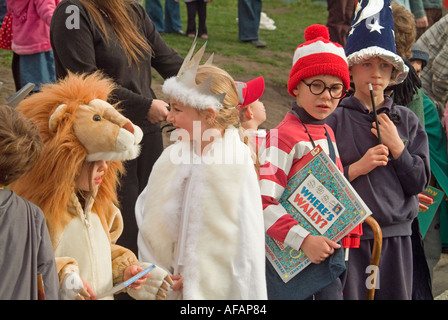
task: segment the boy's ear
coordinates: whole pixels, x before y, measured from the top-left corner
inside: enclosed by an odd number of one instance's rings
[[[297,85],[293,90],[294,95],[296,95],[297,96],[299,92],[298,87]]]

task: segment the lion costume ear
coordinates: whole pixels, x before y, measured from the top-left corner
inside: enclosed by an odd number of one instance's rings
[[[67,106],[66,104],[62,104],[58,106],[52,114],[49,120],[49,127],[51,131],[55,132],[59,123],[64,116],[66,112]]]

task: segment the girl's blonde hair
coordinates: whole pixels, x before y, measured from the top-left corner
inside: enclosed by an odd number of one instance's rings
[[[240,127],[239,113],[236,107],[238,103],[238,93],[233,78],[225,70],[213,65],[201,65],[198,69],[196,77],[196,83],[199,84],[206,80],[211,76],[212,78],[210,89],[214,94],[226,93],[225,97],[222,103],[223,107],[217,114],[212,127],[225,130],[228,126],[232,125],[237,128]]]
[[[148,54],[153,55],[153,51],[150,45],[139,29],[137,13],[131,7],[138,5],[135,1],[129,0],[80,0],[80,1],[92,17],[94,21],[103,34],[107,41],[111,40],[105,24],[106,18],[112,27],[115,34],[119,40],[127,56],[129,65],[133,62],[136,63]]]
[[[195,80],[198,85],[212,76],[212,79],[210,89],[213,93],[218,94],[225,92],[226,95],[222,103],[223,107],[217,113],[212,126],[217,129],[224,130],[229,126],[233,126],[239,129],[240,139],[251,149],[252,157],[257,175],[260,164],[256,149],[256,146],[250,143],[244,129],[241,125],[239,113],[238,109],[236,108],[239,102],[238,92],[234,80],[230,74],[224,70],[214,65],[200,65],[198,69]],[[199,111],[200,115],[208,111]]]

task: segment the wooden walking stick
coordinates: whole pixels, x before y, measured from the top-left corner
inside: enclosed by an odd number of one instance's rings
[[[367,289],[367,300],[373,300],[378,279],[378,270],[381,253],[382,245],[382,232],[380,227],[376,220],[372,216],[368,216],[364,221],[372,228],[374,235],[374,239],[372,251],[371,256],[371,260],[370,265],[376,266],[376,268],[373,272],[373,280],[371,284],[371,287]]]

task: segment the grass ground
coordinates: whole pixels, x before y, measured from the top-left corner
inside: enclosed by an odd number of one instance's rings
[[[269,43],[265,49],[256,49],[247,43],[243,43],[238,40],[237,5],[237,0],[215,0],[207,4],[207,25],[209,36],[207,43],[207,51],[229,58],[227,63],[221,66],[236,77],[245,74],[263,74],[271,68],[289,70],[291,66],[291,60],[295,47],[304,41],[303,34],[306,27],[315,23],[325,24],[327,17],[326,7],[321,1],[301,0],[263,0],[263,10],[269,17],[275,21],[276,30],[259,30],[259,38]],[[163,38],[182,55],[187,52],[191,44],[191,39],[172,34],[166,34]],[[258,71],[245,68],[245,63],[240,63],[249,61],[260,64]],[[181,17],[183,26],[186,26],[186,6],[181,2]],[[274,74],[273,82],[279,83],[284,82],[284,78],[276,79]]]

